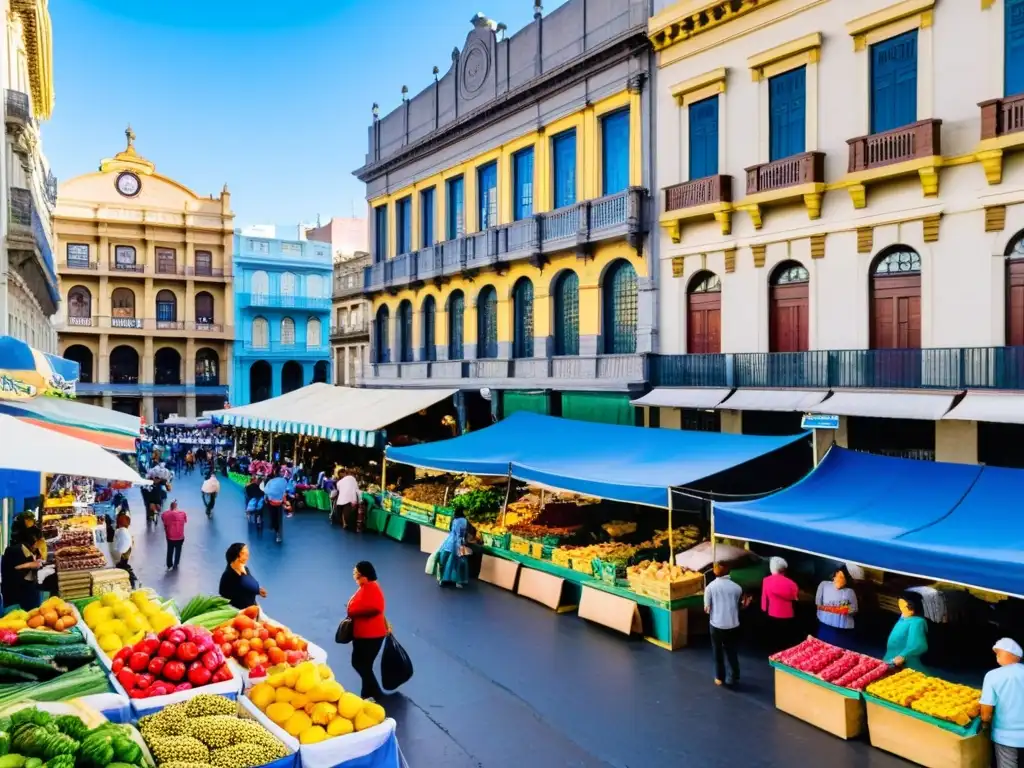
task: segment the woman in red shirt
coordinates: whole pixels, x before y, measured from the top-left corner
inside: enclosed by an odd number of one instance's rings
[[[373,665],[388,633],[387,623],[384,616],[385,606],[384,595],[377,581],[377,576],[373,565],[367,561],[359,561],[353,571],[353,577],[359,586],[357,591],[348,602],[347,615],[352,619],[353,629],[352,654],[351,664],[362,680],[361,695],[364,698],[380,699],[384,694],[373,671]]]
[[[794,605],[798,598],[799,586],[785,574],[789,564],[781,557],[770,557],[770,575],[764,578],[762,584],[761,608],[767,614],[768,628],[768,640],[771,654],[796,644],[798,628],[795,618]]]

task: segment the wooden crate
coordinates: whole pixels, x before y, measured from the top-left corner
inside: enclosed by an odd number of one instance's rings
[[[865,728],[864,704],[860,698],[849,698],[837,692],[776,668],[774,672],[775,684],[775,708],[843,739],[857,738]]]
[[[664,602],[670,602],[703,592],[705,581],[701,578],[676,582],[672,582],[649,579],[644,579],[639,582],[642,593],[654,599]]]
[[[867,723],[871,745],[928,768],[989,768],[991,757],[991,744],[984,732],[965,738],[907,714],[902,713],[867,700]]]

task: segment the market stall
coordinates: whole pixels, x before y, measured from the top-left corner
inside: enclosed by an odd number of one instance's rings
[[[122,453],[135,452],[136,442],[140,435],[141,423],[140,418],[108,409],[71,400],[43,397],[28,400],[0,401],[0,414],[6,414],[58,433],[82,439],[110,450]]]

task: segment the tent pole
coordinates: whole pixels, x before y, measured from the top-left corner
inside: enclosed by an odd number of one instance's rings
[[[382,467],[381,490],[382,495],[386,490],[386,465],[387,461],[385,453],[382,459]]]
[[[669,554],[669,564],[670,566],[674,564],[674,551],[673,528],[673,500],[671,487],[669,487],[667,492],[668,498],[668,532]]]
[[[711,543],[712,559],[713,563],[717,562],[716,551],[716,541],[714,517],[714,501],[711,499],[710,506],[710,533]]]
[[[504,528],[506,515],[510,497],[512,480],[512,466],[510,462],[508,473],[508,478],[506,494],[502,510],[501,521],[501,527]]]

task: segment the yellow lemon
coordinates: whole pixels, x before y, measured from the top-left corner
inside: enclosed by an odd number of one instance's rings
[[[386,717],[385,709],[381,705],[374,702],[367,702],[361,711],[373,721],[374,725],[378,725],[384,721]]]
[[[303,732],[312,727],[312,722],[309,716],[303,711],[295,711],[282,726],[288,734],[292,736],[298,738]]]
[[[249,692],[249,698],[258,709],[265,711],[269,705],[276,701],[276,691],[273,687],[266,683],[260,683],[252,688]]]
[[[371,717],[361,710],[356,716],[353,722],[356,731],[363,731],[376,725]]]
[[[351,720],[338,716],[331,720],[327,727],[327,734],[332,737],[345,735],[354,732],[354,726]]]
[[[275,699],[278,702],[285,702],[290,704],[292,700],[296,697],[296,693],[289,688],[285,687],[276,688]]]
[[[327,737],[327,733],[324,728],[319,725],[315,725],[301,732],[299,736],[299,740],[301,744],[314,744],[324,741]]]
[[[346,692],[340,698],[338,702],[338,711],[341,716],[352,721],[362,709],[365,703],[360,697],[350,692]]]
[[[293,707],[288,703],[280,701],[267,705],[266,714],[271,721],[278,725],[284,725],[292,717],[295,712]]]

